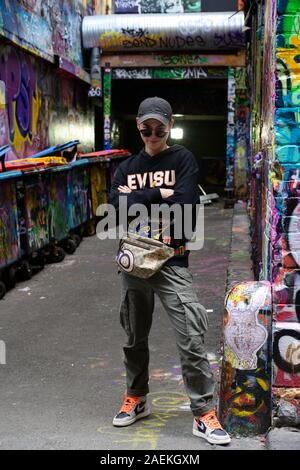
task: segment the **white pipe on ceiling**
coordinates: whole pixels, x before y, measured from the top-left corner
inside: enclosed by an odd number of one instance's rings
[[[98,47],[104,52],[146,52],[159,51],[210,50],[219,51],[240,49],[245,47],[244,26],[244,12],[222,12],[212,13],[204,12],[189,14],[144,14],[110,15],[88,16],[83,19],[82,28],[83,47],[88,48]]]

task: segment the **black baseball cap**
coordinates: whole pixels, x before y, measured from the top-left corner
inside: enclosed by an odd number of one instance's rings
[[[141,123],[149,119],[155,119],[161,122],[166,125],[171,121],[172,115],[172,110],[171,106],[168,101],[162,98],[158,97],[151,97],[146,99],[141,102],[138,111],[138,122]]]

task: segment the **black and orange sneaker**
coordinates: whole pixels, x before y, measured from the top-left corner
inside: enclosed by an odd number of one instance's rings
[[[209,412],[199,417],[194,419],[193,432],[194,435],[205,439],[212,444],[226,444],[230,443],[231,439],[229,435],[222,427],[216,415],[215,410],[210,410]]]
[[[146,417],[150,415],[150,409],[147,403],[146,397],[136,397],[125,395],[124,399],[123,404],[118,414],[114,417],[113,422],[113,426],[127,426],[132,424],[136,421],[142,418]]]

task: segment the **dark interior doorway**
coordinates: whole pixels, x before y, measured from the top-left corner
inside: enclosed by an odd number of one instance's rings
[[[150,80],[146,79],[130,80],[112,80],[112,108],[113,134],[117,133],[117,144],[119,148],[125,148],[136,154],[141,148],[142,143],[136,129],[135,118],[139,104],[144,99],[150,96],[159,96],[165,98],[171,103],[175,117],[175,127],[183,130],[183,138],[179,140],[169,139],[169,145],[176,143],[183,145],[192,151],[196,158],[200,168],[199,183],[208,191],[215,191],[222,195],[225,186],[226,152],[227,102],[227,79],[179,80]]]

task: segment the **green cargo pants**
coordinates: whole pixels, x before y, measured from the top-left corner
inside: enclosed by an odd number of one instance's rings
[[[127,394],[133,396],[145,396],[149,391],[148,385],[149,379],[149,357],[148,338],[151,327],[154,307],[154,294],[157,294],[170,318],[175,331],[177,347],[178,347],[184,384],[191,403],[191,409],[195,417],[199,416],[214,407],[213,400],[214,380],[204,344],[204,335],[208,327],[207,313],[204,307],[200,304],[192,285],[192,275],[188,268],[175,266],[166,266],[149,279],[141,279],[122,272],[122,287],[120,313],[121,324],[127,335],[127,343],[124,348],[127,383]]]

